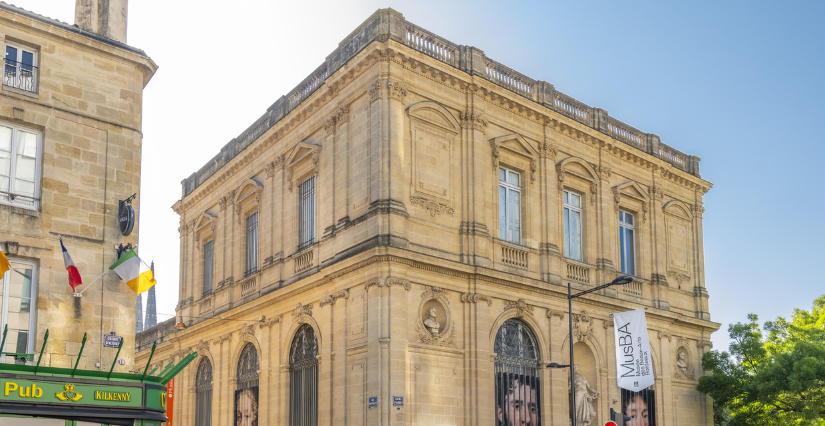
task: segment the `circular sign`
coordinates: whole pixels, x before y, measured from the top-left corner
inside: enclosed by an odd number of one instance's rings
[[[128,205],[124,205],[120,212],[118,219],[118,228],[120,232],[123,236],[129,236],[133,229],[135,220],[135,215],[134,210],[131,205],[126,204]]]
[[[608,421],[609,422],[605,423],[605,426],[618,426],[616,425],[618,424],[613,421]]]

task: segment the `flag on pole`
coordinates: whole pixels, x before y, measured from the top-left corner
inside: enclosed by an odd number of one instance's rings
[[[76,292],[76,287],[80,284],[82,284],[82,280],[78,270],[75,265],[72,258],[68,252],[60,236],[60,240],[64,262],[64,265],[67,270],[69,277],[69,283],[72,288],[73,292]]]
[[[137,255],[132,248],[121,256],[109,269],[115,271],[120,277],[135,293],[139,295],[144,292],[156,284],[152,271]]]
[[[2,248],[0,246],[0,278],[1,280],[5,273],[11,269],[10,264]]]

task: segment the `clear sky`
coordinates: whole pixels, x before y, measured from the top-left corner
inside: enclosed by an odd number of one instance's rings
[[[488,56],[535,79],[548,81],[560,90],[639,129],[659,135],[664,142],[684,152],[701,156],[702,177],[715,184],[705,198],[704,230],[706,275],[712,319],[723,326],[713,337],[715,349],[728,349],[727,325],[745,319],[748,312],[758,313],[761,320],[790,315],[794,306],[809,309],[814,298],[825,292],[814,267],[824,260],[823,189],[819,174],[825,152],[822,127],[825,122],[823,71],[825,64],[825,2],[703,1],[677,2],[645,1],[546,1],[542,2],[440,1],[325,1],[297,2],[238,0],[230,2],[204,1],[134,0],[129,4],[128,43],[146,51],[160,67],[144,92],[142,196],[140,211],[140,256],[157,264],[159,321],[170,317],[177,302],[179,250],[178,217],[169,207],[181,197],[180,181],[202,166],[263,113],[267,107],[309,75],[344,38],[379,7],[393,7],[412,22],[454,42],[479,47]],[[74,0],[13,0],[17,6],[73,24]]]

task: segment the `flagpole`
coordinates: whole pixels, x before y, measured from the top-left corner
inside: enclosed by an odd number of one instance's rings
[[[82,297],[82,293],[86,291],[89,287],[102,277],[105,273],[110,271],[107,269],[102,273],[83,289],[82,291],[74,293],[75,298],[76,297]]]

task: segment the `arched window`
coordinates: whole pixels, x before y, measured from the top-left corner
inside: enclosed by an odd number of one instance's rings
[[[258,397],[259,377],[258,373],[259,365],[257,350],[251,343],[247,343],[242,350],[238,363],[237,380],[237,386],[234,399],[235,409],[235,426],[258,426]]]
[[[304,324],[295,335],[290,350],[290,426],[317,426],[318,371],[318,345],[314,330],[310,325]]]
[[[495,363],[496,417],[498,426],[505,426],[527,424],[536,425],[540,424],[541,411],[540,406],[540,383],[538,373],[538,348],[536,339],[532,332],[526,324],[516,319],[509,319],[502,325],[497,334],[495,341],[494,350],[496,354]]]
[[[212,365],[208,358],[204,357],[198,365],[195,388],[196,388],[196,425],[211,426],[212,402],[212,386],[213,378]]]

